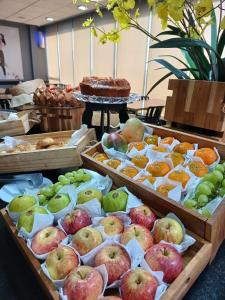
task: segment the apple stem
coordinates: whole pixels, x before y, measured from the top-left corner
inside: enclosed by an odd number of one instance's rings
[[[113,199],[117,198],[119,195],[119,193],[118,192],[114,192],[112,195]]]

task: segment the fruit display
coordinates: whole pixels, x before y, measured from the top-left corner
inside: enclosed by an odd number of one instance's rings
[[[62,297],[66,295],[68,300],[82,299],[87,300],[109,299],[113,300],[122,299],[155,299],[157,289],[164,291],[179,275],[183,268],[183,258],[175,248],[182,245],[185,233],[179,221],[169,216],[158,219],[154,211],[134,196],[124,187],[103,193],[94,187],[90,188],[78,186],[77,191],[77,200],[67,213],[51,226],[47,226],[36,233],[31,239],[27,238],[27,246],[42,263],[41,267],[44,273],[55,285]],[[28,232],[32,227],[33,217],[35,213],[43,214],[56,212],[66,206],[71,200],[67,194],[59,193],[48,200],[47,205],[39,206],[35,204],[20,214],[17,224],[17,228],[25,227]],[[101,204],[101,209],[96,217],[96,206],[86,205],[92,199],[97,199]],[[104,296],[105,289],[114,285],[115,296]],[[155,271],[162,271],[164,275],[164,281],[159,280]],[[187,245],[193,245],[194,239]],[[142,266],[143,259],[147,265]],[[119,289],[122,298],[118,297]],[[15,205],[15,199],[12,204]]]
[[[209,173],[216,171],[224,172],[221,166],[217,169],[218,164],[222,165],[219,154],[216,148],[201,147],[196,143],[192,143],[187,140],[181,142],[172,135],[162,137],[146,126],[135,118],[130,118],[120,132],[116,134],[123,136],[128,145],[127,152],[123,151],[110,152],[110,148],[108,149],[107,154],[108,159],[98,163],[104,164],[115,170],[118,175],[125,176],[137,183],[142,184],[164,196],[176,201],[188,208],[194,210],[207,217],[210,217],[216,209],[225,193],[225,188],[221,184],[217,183],[215,178],[210,180],[215,185],[214,189],[208,182],[211,182],[207,178],[214,177]],[[206,186],[201,193],[202,185],[205,181],[212,190],[210,193]],[[213,204],[204,208],[211,200],[215,200],[215,205]],[[105,150],[105,140],[102,139],[103,150]],[[221,177],[221,173],[217,173],[217,178]]]

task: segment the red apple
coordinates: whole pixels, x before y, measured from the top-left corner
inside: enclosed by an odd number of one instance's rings
[[[179,222],[174,219],[167,217],[166,217],[157,221],[154,228],[154,234],[153,232],[154,241],[155,243],[159,243],[161,240],[165,240],[164,241],[176,244],[180,244],[183,240],[184,236],[183,237],[183,232],[182,227]]]
[[[167,244],[160,243],[160,244],[153,245],[148,251],[145,256],[145,259],[148,264],[153,271],[163,271],[164,275],[163,280],[167,283],[171,283],[176,279],[183,269],[183,263],[181,255],[178,252],[175,248]]]
[[[156,219],[156,217],[155,213],[151,211],[151,210],[148,206],[144,205],[134,208],[131,209],[129,215],[131,219],[132,223],[141,225],[149,229],[150,231],[153,227],[154,223]]]
[[[125,245],[132,239],[136,239],[139,243],[143,250],[145,251],[150,248],[153,244],[153,239],[151,234],[149,230],[145,227],[140,225],[132,224],[124,230],[125,231],[121,234],[120,241],[121,243]]]
[[[58,247],[58,246],[62,240],[66,238],[66,234],[61,230],[55,227],[51,226],[46,228],[45,228],[38,232],[34,237],[32,241],[31,247],[34,252],[39,255],[41,255],[49,252]]]
[[[122,299],[125,300],[154,300],[158,284],[156,279],[148,272],[143,269],[139,268],[138,269],[132,270],[125,274],[123,278],[122,277],[121,287],[121,291]]]
[[[73,247],[79,252],[79,254],[83,256],[84,255],[91,251],[91,250],[95,248],[103,242],[102,236],[100,232],[94,228],[90,227],[85,227],[76,232],[77,233],[73,236],[72,243]]]
[[[67,246],[65,246],[59,245],[56,249],[52,250],[48,255],[46,261],[46,266],[50,275],[53,280],[60,280],[65,278],[72,270],[78,266],[79,262],[79,260],[76,254],[73,249]]]
[[[122,233],[124,229],[124,227],[123,223],[119,217],[111,215],[104,218],[100,221],[100,224],[104,226],[104,230],[107,235],[111,236]]]
[[[92,221],[91,222],[91,218],[87,212],[81,209],[75,209],[70,213],[65,216],[61,224],[63,228],[66,232],[68,234],[74,234],[79,230],[84,227],[91,225]]]
[[[95,269],[89,266],[80,266],[70,273],[65,282],[63,290],[64,295],[67,295],[68,299],[69,300],[97,300],[102,292],[103,288],[103,280],[101,274]]]
[[[131,260],[126,250],[119,245],[115,244],[113,244],[105,247],[100,250],[95,257],[95,266],[99,266],[100,265],[105,264],[108,274],[108,284],[110,284],[117,280],[126,272],[130,269],[131,265]]]

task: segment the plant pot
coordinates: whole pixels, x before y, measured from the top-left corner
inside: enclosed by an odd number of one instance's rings
[[[223,132],[225,129],[224,114],[222,110],[224,105],[225,97],[225,82],[197,81],[199,80],[188,80],[170,79],[169,82],[168,89],[173,91],[172,97],[168,95],[165,110],[165,120],[185,125],[188,125],[219,132]]]

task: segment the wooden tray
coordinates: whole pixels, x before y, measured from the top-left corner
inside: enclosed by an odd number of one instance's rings
[[[94,146],[91,147],[86,151],[81,154],[82,159],[85,167],[96,171],[102,174],[108,174],[118,186],[126,186],[130,191],[136,195],[141,195],[142,200],[151,207],[165,214],[166,214],[172,211],[179,217],[180,217],[187,228],[204,239],[212,243],[212,248],[211,261],[214,258],[219,248],[225,237],[225,198],[211,218],[205,218],[198,213],[186,208],[182,205],[161,195],[157,192],[111,168],[108,166],[93,159],[92,156],[97,152],[104,152],[100,142]],[[191,143],[198,143],[200,147],[216,147],[220,153],[221,157],[225,159],[225,144],[220,142],[197,136],[157,126],[151,125],[154,130],[154,133],[162,137],[173,136],[182,142],[187,141]]]
[[[22,112],[18,112],[17,114],[19,118],[18,120],[10,120],[5,122],[1,122],[0,125],[0,138],[4,137],[5,136],[15,136],[25,134],[32,128],[35,123],[31,120],[30,119],[31,111],[20,111]],[[4,112],[7,113],[8,115],[8,112]]]
[[[0,155],[0,174],[31,171],[55,169],[71,167],[76,167],[81,166],[82,162],[80,154],[91,141],[96,140],[95,129],[89,129],[87,133],[78,141],[76,145],[68,147],[64,147],[53,149],[34,150],[29,152],[12,153],[3,155]],[[32,135],[22,136],[18,136],[17,138],[28,142],[33,144],[42,139],[46,137],[51,137],[59,141],[68,141],[74,131],[66,131]]]
[[[183,271],[177,278],[170,286],[161,299],[162,300],[178,300],[183,298],[183,297],[190,288],[209,262],[210,258],[211,250],[212,245],[201,238],[189,232],[187,232],[195,238],[197,242],[186,251],[183,256],[184,262],[185,267]],[[56,290],[52,282],[46,277],[41,268],[40,263],[33,255],[27,246],[25,241],[20,237],[18,237],[17,232],[16,226],[12,222],[8,215],[7,211],[3,208],[0,212],[0,216],[4,222],[7,228],[20,249],[31,268],[41,286],[46,294],[47,298],[53,300],[60,300],[59,295]],[[115,294],[115,290],[108,290],[107,293],[108,295]]]

